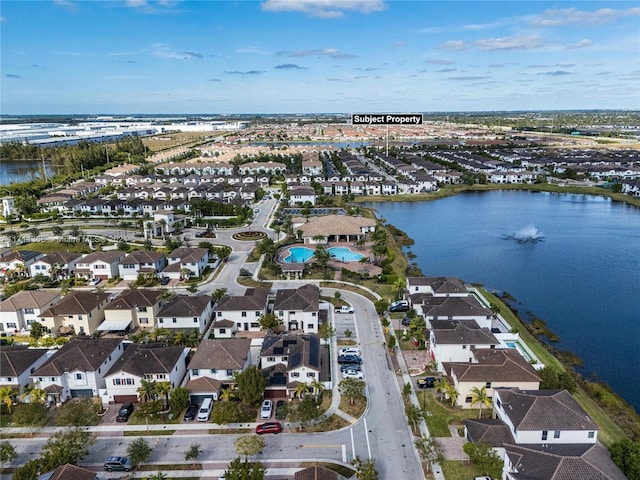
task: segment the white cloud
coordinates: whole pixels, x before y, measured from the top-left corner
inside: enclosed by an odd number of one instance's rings
[[[385,10],[386,6],[385,2],[381,0],[267,0],[261,3],[261,9],[265,11],[278,12],[288,12],[290,11],[299,12],[310,16],[322,18],[343,18],[345,11],[354,11],[360,13],[369,14]]]
[[[573,48],[583,48],[588,47],[592,45],[592,41],[589,39],[583,39],[575,43],[573,46]]]
[[[460,51],[469,48],[469,46],[465,41],[461,40],[450,40],[440,45],[439,48],[446,50],[453,51]]]
[[[172,59],[183,60],[202,59],[203,55],[199,53],[195,52],[185,51],[177,51],[171,48],[167,45],[159,43],[152,45],[152,55],[159,58]]]
[[[426,63],[437,65],[449,65],[454,63],[455,62],[449,59],[428,59],[427,61],[426,59]]]
[[[590,12],[588,11],[582,11],[573,7],[562,9],[548,9],[539,16],[532,19],[530,24],[540,27],[551,27],[567,25],[595,25],[613,22],[620,18],[632,16],[640,16],[640,7],[635,7],[624,10],[618,10],[610,8],[605,8]]]
[[[77,5],[74,3],[68,0],[54,0],[54,4],[60,7],[67,8],[65,9],[71,10],[75,10],[75,9]]]
[[[476,42],[477,46],[482,50],[504,50],[527,49],[537,48],[543,46],[543,43],[538,36],[521,36],[505,37],[490,39],[481,39]]]
[[[334,48],[328,48],[326,49],[302,50],[293,51],[286,54],[288,57],[297,58],[310,56],[325,57],[337,59],[353,58],[357,57],[352,54],[342,53],[338,50]]]

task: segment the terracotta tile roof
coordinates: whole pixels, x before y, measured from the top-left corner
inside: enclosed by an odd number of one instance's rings
[[[232,339],[212,340],[203,340],[198,347],[189,364],[189,368],[238,370],[243,368],[249,355],[251,343],[251,339],[239,338]]]
[[[443,362],[445,370],[450,373],[454,372],[459,382],[538,382],[541,380],[535,370],[515,349],[475,349],[470,351],[477,363],[461,362]]]

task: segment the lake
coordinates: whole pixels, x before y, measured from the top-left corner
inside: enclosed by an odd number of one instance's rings
[[[29,181],[35,178],[39,178],[42,174],[42,162],[35,160],[13,161],[0,160],[0,185],[8,185],[12,183],[16,183]],[[47,166],[47,172],[49,176],[52,173],[49,165],[45,162]]]
[[[481,283],[490,291],[508,292],[519,301],[515,306],[521,313],[529,312],[545,321],[549,328],[560,337],[557,348],[573,352],[585,362],[580,371],[586,379],[596,378],[608,384],[634,408],[640,412],[640,302],[640,209],[595,196],[505,190],[485,192],[469,192],[436,201],[411,203],[381,202],[363,204],[377,210],[376,214],[407,233],[416,243],[407,250],[416,255],[415,261],[426,276],[455,276],[469,283]]]

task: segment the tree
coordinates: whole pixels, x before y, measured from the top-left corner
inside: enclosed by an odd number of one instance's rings
[[[459,393],[456,389],[454,385],[449,385],[446,390],[445,394],[451,403],[452,408],[454,406],[459,395]]]
[[[47,420],[47,411],[44,405],[40,403],[21,403],[15,407],[12,417],[13,422],[17,426],[28,427],[32,429],[38,427],[43,426]]]
[[[170,392],[170,404],[172,409],[177,412],[181,410],[186,408],[189,404],[190,394],[189,390],[184,387],[177,387]]]
[[[422,417],[422,413],[420,409],[414,405],[410,403],[406,408],[405,412],[407,417],[408,422],[414,432],[418,431],[418,425]]]
[[[152,454],[152,450],[149,444],[145,438],[141,437],[138,437],[130,443],[127,449],[127,453],[133,465],[136,466],[140,464],[149,460]]]
[[[43,462],[47,470],[51,470],[68,463],[76,464],[84,458],[89,453],[89,447],[95,443],[97,438],[97,434],[79,428],[75,428],[70,430],[66,429],[57,432],[51,436],[43,448]]]
[[[491,400],[487,394],[486,390],[486,386],[482,386],[481,388],[475,387],[471,390],[472,395],[471,400],[471,404],[472,406],[479,402],[480,405],[478,418],[481,418],[481,414],[483,405],[487,407],[491,406]]]
[[[326,270],[328,263],[331,259],[331,255],[327,249],[322,245],[318,245],[315,250],[313,256],[317,263],[323,271],[323,275],[327,276],[326,275]]]
[[[223,401],[229,401],[234,398],[236,397],[235,392],[230,388],[223,388],[220,394],[220,399]]]
[[[156,472],[158,473],[152,475],[148,477],[146,477],[146,480],[166,480],[167,478],[167,477],[164,473],[160,472]]]
[[[164,397],[164,410],[167,410],[169,406],[169,395],[172,390],[171,382],[166,381],[156,383],[156,393],[159,395]]]
[[[296,384],[295,392],[294,392],[297,397],[301,399],[304,398],[305,394],[309,392],[310,388],[310,387],[307,383],[303,382],[298,382],[297,386]]]
[[[443,397],[443,396],[449,387],[450,386],[448,381],[443,377],[441,377],[434,382],[434,388],[437,393],[438,391],[440,401],[442,401]]]
[[[0,445],[0,470],[2,470],[4,464],[13,460],[18,456],[14,446],[7,442],[2,442]]]
[[[245,460],[250,456],[261,454],[264,450],[265,444],[264,438],[258,435],[248,435],[239,437],[234,441],[234,447],[238,455],[245,455]]]
[[[262,399],[266,385],[266,380],[259,369],[254,364],[238,374],[236,378],[236,383],[238,391],[238,396],[245,404],[257,406]]]
[[[352,463],[356,470],[356,478],[359,480],[377,480],[379,475],[375,467],[375,459],[370,459],[366,461],[361,460],[360,458],[356,456]]]
[[[326,343],[337,333],[333,325],[327,320],[320,324],[318,330],[318,334],[322,340]]]
[[[80,426],[97,425],[99,419],[97,412],[99,408],[99,404],[92,398],[86,398],[82,399],[76,399],[66,402],[56,410],[56,416],[55,423],[59,426]]]
[[[4,403],[7,407],[8,412],[11,413],[14,402],[14,398],[17,392],[10,386],[0,387],[0,403]]]
[[[629,439],[624,439],[613,443],[610,448],[611,458],[616,465],[629,480],[640,480],[640,443],[634,441]]]
[[[45,334],[47,329],[38,321],[33,321],[30,325],[30,337],[36,341],[36,342]]]
[[[296,408],[292,409],[290,412],[291,421],[300,423],[300,427],[304,427],[310,422],[321,416],[321,412],[318,408],[317,402],[311,397],[306,397],[297,403]]]
[[[196,443],[193,443],[185,453],[185,461],[197,460],[197,459],[202,451],[200,444]]]
[[[441,463],[444,459],[443,453],[440,447],[433,437],[427,437],[423,435],[414,442],[420,455],[427,464],[427,473],[429,470],[430,464],[434,462]]]
[[[244,463],[241,458],[237,456],[229,465],[227,469],[224,473],[225,480],[263,480],[266,472],[266,469],[261,462],[248,462],[245,458]]]
[[[155,399],[157,394],[156,383],[152,381],[144,380],[144,379],[140,381],[140,386],[137,390],[140,397],[144,399],[144,401],[149,401]]]
[[[480,469],[483,475],[487,475],[494,478],[501,478],[503,467],[503,461],[493,449],[490,445],[482,442],[468,442],[463,447],[463,451],[468,454],[471,461],[474,464]]]
[[[213,291],[212,295],[215,300],[218,301],[223,297],[225,296],[227,292],[227,288],[218,288]]]
[[[340,393],[348,397],[351,405],[355,404],[355,399],[363,397],[364,393],[365,386],[365,382],[361,380],[353,378],[348,378],[341,381],[338,386]]]
[[[310,386],[313,390],[314,395],[316,402],[318,401],[322,394],[325,388],[324,383],[315,377],[314,380],[311,382]]]
[[[42,471],[46,471],[43,464],[43,460],[40,458],[36,458],[29,461],[24,465],[18,468],[13,471],[12,480],[37,480],[39,476]]]
[[[259,319],[259,324],[261,329],[266,331],[270,331],[276,333],[282,331],[282,322],[278,316],[274,312],[270,312],[261,315]]]

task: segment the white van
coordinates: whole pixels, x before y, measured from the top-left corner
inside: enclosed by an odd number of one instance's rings
[[[198,412],[198,416],[197,417],[198,421],[208,421],[210,417],[212,408],[212,399],[210,398],[206,398],[203,402]]]

